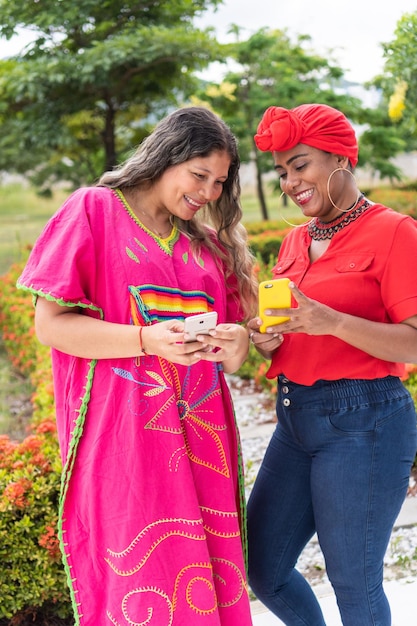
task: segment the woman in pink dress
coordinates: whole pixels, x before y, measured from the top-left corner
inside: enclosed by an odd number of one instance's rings
[[[63,465],[59,532],[76,624],[82,626],[146,624],[150,626],[251,626],[245,567],[245,513],[241,452],[232,402],[224,375],[238,370],[248,352],[248,334],[241,322],[254,314],[255,285],[239,201],[239,161],[236,142],[228,127],[206,108],[190,107],[175,111],[159,123],[130,159],[114,171],[103,174],[96,187],[82,188],[73,193],[45,227],[17,284],[36,298],[36,332],[41,342],[51,346],[59,439]],[[183,320],[192,314],[217,311],[218,325],[213,332],[188,343]]]

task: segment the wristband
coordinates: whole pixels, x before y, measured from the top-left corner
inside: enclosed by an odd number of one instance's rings
[[[142,337],[143,326],[140,326],[139,329],[139,345],[141,352],[145,355],[147,355],[146,350],[144,349]]]

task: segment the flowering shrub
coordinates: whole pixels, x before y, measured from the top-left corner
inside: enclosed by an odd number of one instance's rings
[[[33,413],[27,438],[20,442],[12,441],[6,434],[0,437],[0,618],[13,619],[13,624],[26,623],[28,612],[33,616],[48,613],[60,618],[67,618],[72,614],[70,598],[56,534],[61,467],[55,423],[51,365],[48,349],[40,345],[34,334],[31,296],[16,290],[15,283],[21,271],[22,266],[13,266],[6,276],[1,277],[0,325],[8,355],[13,366],[28,377],[35,391],[32,397]]]
[[[415,219],[417,218],[416,190],[412,188],[412,184],[409,189],[405,188],[381,187],[376,189],[372,189],[366,194],[373,202],[380,203],[393,209],[403,214],[409,215]]]
[[[249,243],[252,253],[256,256],[267,266],[273,267],[275,265],[279,249],[283,240],[289,229],[279,229],[277,230],[265,230],[261,233],[255,234],[250,234],[248,238]]]
[[[271,381],[267,379],[265,375],[268,365],[265,360],[257,351],[253,345],[250,345],[248,356],[236,374],[244,379],[250,380],[254,379],[257,385],[264,390],[273,393],[276,391],[276,381]],[[268,263],[264,262],[262,254],[260,252],[256,255],[257,259],[255,270],[258,282],[271,278],[272,268],[275,264],[276,260],[276,255],[272,259],[272,254]],[[248,238],[251,240],[251,236]]]
[[[69,597],[56,533],[60,472],[59,458],[57,452],[55,428],[40,425],[22,443],[13,442],[6,436],[0,436],[0,588],[1,592],[0,617],[12,618],[29,607],[40,609],[49,604],[54,607],[55,614],[61,618],[70,614]]]

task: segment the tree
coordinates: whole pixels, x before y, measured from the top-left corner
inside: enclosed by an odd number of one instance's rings
[[[257,191],[263,220],[269,219],[263,186],[263,173],[272,169],[272,159],[269,155],[262,154],[256,149],[253,138],[263,113],[268,106],[275,105],[290,108],[306,102],[325,103],[340,109],[347,115],[356,115],[360,105],[360,100],[336,93],[341,86],[342,70],[328,60],[312,52],[308,47],[310,36],[300,34],[293,43],[285,30],[271,30],[262,28],[245,41],[238,41],[228,46],[228,54],[237,62],[237,69],[227,73],[222,83],[205,85],[200,94],[201,98],[207,100],[225,119],[239,138],[242,161],[255,161],[257,184]],[[233,32],[239,34],[239,27],[233,26]]]
[[[396,134],[402,142],[402,146],[409,150],[417,149],[417,115],[415,104],[417,96],[417,10],[416,12],[404,14],[397,23],[393,40],[382,45],[385,61],[383,74],[374,78],[373,85],[380,89],[383,97],[383,104],[386,116],[390,119],[392,127],[396,129]]]
[[[377,173],[382,178],[387,178],[392,182],[401,180],[402,176],[401,170],[395,164],[391,162],[391,158],[405,149],[406,144],[398,130],[390,119],[383,101],[381,101],[380,105],[372,110],[365,110],[362,117],[366,127],[361,134],[359,140],[359,166],[366,165],[373,173]]]
[[[211,6],[217,6],[222,0],[148,0],[139,2],[135,0],[88,0],[28,2],[24,0],[0,0],[0,35],[9,38],[21,27],[33,29],[34,41],[22,54],[12,59],[0,61],[0,121],[2,128],[0,143],[0,169],[31,173],[34,180],[39,184],[58,179],[72,180],[75,185],[93,180],[105,169],[110,169],[147,134],[149,127],[172,106],[176,106],[194,90],[196,82],[194,73],[220,57],[221,46],[214,39],[210,30],[201,31],[193,27],[192,19]]]

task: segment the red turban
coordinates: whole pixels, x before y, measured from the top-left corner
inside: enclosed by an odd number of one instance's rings
[[[265,111],[254,138],[257,146],[261,151],[275,151],[279,152],[288,150],[300,143],[305,144],[330,153],[348,157],[354,168],[358,162],[358,146],[355,131],[343,113],[327,105],[321,104],[304,104],[289,110],[281,107],[271,106]]]

